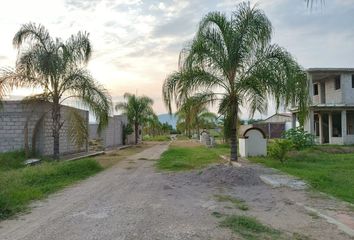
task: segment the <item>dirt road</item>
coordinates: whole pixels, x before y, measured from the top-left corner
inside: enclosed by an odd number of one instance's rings
[[[245,168],[244,172],[238,174],[240,184],[230,184],[219,179],[207,172],[175,173],[160,173],[155,170],[153,160],[158,159],[161,153],[167,149],[166,143],[152,147],[121,162],[115,166],[99,174],[51,196],[46,200],[35,203],[31,213],[20,216],[16,219],[0,222],[0,240],[7,240],[24,239],[28,240],[59,239],[71,240],[146,239],[156,240],[175,239],[239,239],[237,235],[232,234],[230,230],[218,227],[219,220],[210,214],[215,211],[231,214],[240,211],[226,207],[227,203],[215,201],[214,194],[232,194],[245,200],[251,209],[246,213],[258,218],[263,222],[285,232],[304,234],[312,239],[351,239],[339,231],[336,227],[320,219],[315,219],[299,206],[293,203],[304,197],[303,193],[284,189],[273,189],[257,180],[260,169]],[[214,182],[210,177],[216,178]]]

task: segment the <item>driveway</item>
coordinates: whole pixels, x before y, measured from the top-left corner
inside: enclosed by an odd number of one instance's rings
[[[159,158],[160,154],[167,149],[168,144],[159,144],[126,159],[109,169],[101,173],[64,190],[50,196],[47,200],[35,202],[31,213],[21,215],[16,219],[0,222],[0,240],[14,240],[18,239],[37,240],[49,239],[54,240],[90,240],[149,239],[153,240],[178,239],[240,239],[235,235],[229,230],[217,226],[220,220],[211,215],[215,211],[228,214],[235,213],[240,214],[237,209],[230,209],[225,202],[219,202],[215,200],[214,194],[231,194],[245,200],[251,209],[245,213],[256,217],[263,222],[288,233],[301,233],[313,239],[351,239],[334,226],[321,219],[315,219],[306,212],[303,207],[294,203],[301,201],[310,201],[302,191],[294,191],[284,188],[274,189],[259,181],[259,174],[266,170],[258,166],[253,166],[237,169],[225,166],[214,166],[204,170],[185,173],[161,173],[156,171],[153,165],[155,160]]]

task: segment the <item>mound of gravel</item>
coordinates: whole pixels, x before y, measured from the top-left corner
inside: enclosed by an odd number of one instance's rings
[[[251,166],[235,167],[226,165],[215,165],[202,170],[185,173],[183,173],[183,178],[187,181],[192,183],[198,182],[202,182],[210,184],[214,184],[219,185],[219,184],[226,185],[237,186],[235,185],[242,186],[252,186],[256,185],[263,184],[259,177],[259,169],[255,168]]]

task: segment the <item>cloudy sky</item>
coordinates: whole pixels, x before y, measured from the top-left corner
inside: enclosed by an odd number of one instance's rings
[[[124,92],[129,92],[148,95],[155,100],[154,107],[157,113],[165,113],[166,110],[161,100],[161,87],[165,77],[177,67],[178,54],[184,44],[192,38],[198,23],[202,16],[211,11],[221,11],[230,13],[240,1],[236,0],[170,0],[164,1],[142,0],[12,0],[1,4],[0,13],[0,66],[14,66],[16,53],[11,44],[15,33],[23,23],[31,22],[40,23],[46,26],[52,35],[64,39],[80,30],[89,32],[94,50],[93,57],[88,67],[96,79],[109,89],[114,101],[120,101]],[[354,67],[354,0],[326,0],[324,5],[309,10],[303,0],[259,0],[250,2],[255,3],[266,12],[274,27],[273,41],[288,49],[305,68],[312,67]],[[17,90],[12,93],[12,98],[27,94],[29,90]]]

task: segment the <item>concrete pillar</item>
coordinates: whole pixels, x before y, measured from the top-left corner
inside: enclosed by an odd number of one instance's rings
[[[319,82],[317,83],[318,87],[318,92],[319,102],[317,103],[321,104],[322,102],[322,94],[323,96],[322,90],[322,86],[321,88],[322,83]]]
[[[308,84],[310,85],[308,85],[310,100],[310,105],[312,105],[313,101],[313,84],[312,75],[309,73],[307,73]]]
[[[290,127],[295,128],[296,128],[296,121],[297,117],[296,119],[296,113],[292,113],[292,126]]]
[[[310,113],[309,120],[309,125],[310,123],[309,129],[311,134],[315,135],[314,126],[314,111],[312,110],[310,110],[309,115]]]
[[[329,134],[329,141],[330,145],[332,143],[333,129],[332,113],[330,113],[328,114],[328,118]]]
[[[320,141],[318,142],[321,144],[323,144],[323,127],[322,116],[319,112],[318,114],[319,122],[319,137]]]
[[[341,115],[342,132],[343,145],[344,143],[345,145],[347,133],[347,112],[346,110],[342,110]]]

